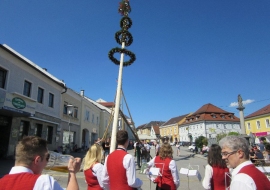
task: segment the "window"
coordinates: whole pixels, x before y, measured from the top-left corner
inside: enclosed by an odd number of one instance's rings
[[[53,134],[53,127],[51,126],[47,126],[47,138],[46,136],[47,142],[48,144],[52,144]]]
[[[94,114],[92,114],[92,123],[94,123]]]
[[[174,130],[174,134],[177,134],[177,127],[175,127]]]
[[[247,123],[247,127],[250,131],[251,128],[250,123]]]
[[[260,129],[261,128],[260,123],[260,121],[258,121],[256,122],[257,126],[257,129]]]
[[[43,101],[44,89],[43,89],[39,87],[38,90],[37,102],[42,103],[43,103]]]
[[[20,124],[19,136],[19,140],[21,140],[24,136],[28,136],[30,123],[27,121],[21,121]]]
[[[76,107],[74,107],[74,115],[73,116],[74,118],[78,118],[78,108]]]
[[[87,109],[85,112],[85,121],[88,121],[89,123],[90,119],[90,113]]]
[[[68,103],[66,102],[64,102],[63,113],[63,114],[67,115],[67,111],[68,109],[67,110],[68,106],[67,107]]]
[[[0,88],[4,88],[3,89],[5,88],[7,73],[7,70],[6,70],[2,68],[0,68]]]
[[[53,108],[54,102],[54,95],[51,93],[49,93],[49,102],[48,106]]]
[[[99,124],[99,117],[97,116],[96,120],[98,120],[96,122],[98,126]]]
[[[30,82],[26,81],[24,82],[24,86],[23,95],[24,95],[28,97],[30,97],[31,93],[31,86],[32,84]]]
[[[266,119],[266,128],[270,128],[270,126],[269,119]]]
[[[35,130],[34,135],[35,133],[35,136],[41,137],[42,135],[42,124],[36,124]]]

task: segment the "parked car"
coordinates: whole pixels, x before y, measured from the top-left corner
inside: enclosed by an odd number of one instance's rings
[[[188,142],[182,142],[182,146],[189,146],[191,144]]]
[[[188,147],[189,151],[193,152],[195,149],[196,145],[194,144],[193,144]]]

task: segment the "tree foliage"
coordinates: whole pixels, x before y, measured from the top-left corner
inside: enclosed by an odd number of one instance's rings
[[[198,148],[202,148],[204,144],[205,145],[208,145],[208,139],[207,138],[203,136],[199,136],[195,141],[195,143]]]
[[[237,132],[230,132],[227,134],[228,133],[223,133],[217,134],[216,139],[217,139],[217,143],[218,142],[223,138],[227,136],[229,136],[233,135],[237,136],[240,134]]]

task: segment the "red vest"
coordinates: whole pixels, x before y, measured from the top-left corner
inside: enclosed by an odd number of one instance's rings
[[[252,178],[255,183],[258,190],[269,190],[270,188],[270,182],[267,178],[265,174],[264,174],[259,170],[252,164],[245,166],[237,173],[243,173],[248,175]]]
[[[88,190],[102,190],[102,188],[100,186],[96,176],[93,175],[93,170],[92,172],[93,165],[91,168],[84,171],[85,178],[88,185]]]
[[[133,188],[128,185],[126,174],[126,170],[123,165],[123,162],[124,156],[128,153],[122,150],[115,150],[115,151],[108,155],[107,162],[107,169],[109,177],[110,185],[110,190],[132,190],[137,188]]]
[[[155,181],[157,182],[158,187],[159,187],[164,190],[176,190],[176,187],[173,180],[173,175],[172,177],[171,171],[169,167],[170,161],[173,159],[169,158],[165,158],[164,160],[161,160],[159,156],[156,156],[154,163],[155,163],[155,167],[160,168],[160,174],[161,172],[162,176],[157,177]]]
[[[30,173],[24,172],[26,173],[10,174],[6,175],[1,179],[0,180],[0,189],[3,190],[33,190],[35,184],[37,179],[40,175],[38,175]]]
[[[214,167],[216,166],[212,167],[213,171],[213,173],[211,181],[211,189],[214,190],[224,190],[225,188],[225,174],[226,172],[229,173],[229,169],[226,167],[227,168],[218,167]],[[226,175],[226,179],[227,187],[229,187],[230,183],[230,177]]]

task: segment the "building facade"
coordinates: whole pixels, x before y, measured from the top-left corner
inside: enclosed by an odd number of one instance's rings
[[[216,138],[217,134],[222,133],[236,132],[240,133],[241,132],[240,123],[240,119],[235,116],[234,117],[234,113],[228,112],[221,109],[209,103],[204,105],[195,112],[185,118],[185,122],[180,125],[179,124],[180,141],[191,142],[195,142],[196,138],[200,137],[198,136],[203,136],[209,139],[214,138]]]
[[[248,136],[251,133],[258,137],[270,135],[270,104],[252,113],[245,117],[245,122],[246,132]]]
[[[73,148],[76,144],[78,148],[79,147],[81,146],[81,125],[80,127],[81,121],[81,113],[82,108],[81,107],[82,97],[76,92],[69,88],[68,88],[66,92],[62,94],[62,100],[60,109],[61,123],[61,124],[57,130],[57,137],[59,137],[58,141],[61,146],[65,148],[66,147],[69,149],[73,150]],[[69,109],[71,110],[71,113],[68,113]]]
[[[178,129],[180,124],[183,123],[183,122],[188,114],[187,114],[179,116],[175,117],[174,117],[170,119],[162,125],[161,124],[160,129],[161,137],[166,136],[168,136],[170,140],[170,142],[178,142],[180,137]]]
[[[0,75],[1,79],[0,96],[0,152],[1,150],[0,156],[5,157],[14,156],[16,143],[25,136],[32,135],[40,136],[48,141],[48,148],[53,150],[57,148],[58,144],[57,139],[57,129],[61,123],[60,108],[57,103],[61,101],[62,94],[66,91],[65,83],[48,73],[46,69],[41,68],[8,46],[6,45],[0,45]]]

